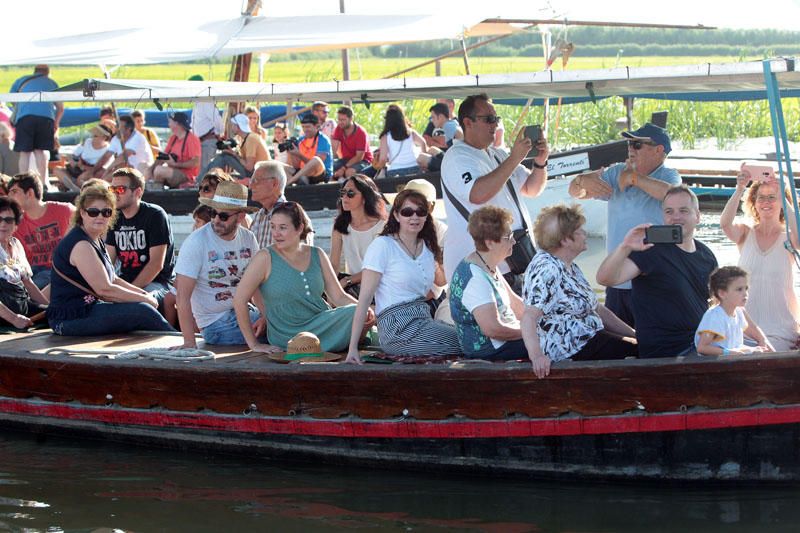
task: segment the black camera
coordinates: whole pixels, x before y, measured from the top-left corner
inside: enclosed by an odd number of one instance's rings
[[[280,152],[284,152],[290,150],[299,145],[299,141],[296,137],[292,137],[281,143],[278,144],[278,148]]]
[[[218,140],[216,143],[216,148],[219,150],[231,149],[235,149],[238,145],[236,139],[231,138],[226,140]]]
[[[178,157],[177,155],[173,153],[159,152],[156,157],[156,160],[165,161],[167,161],[171,159],[176,162],[177,162]]]

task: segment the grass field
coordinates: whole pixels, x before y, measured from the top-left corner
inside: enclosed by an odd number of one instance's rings
[[[701,138],[715,138],[720,148],[727,147],[737,138],[771,136],[768,106],[763,102],[692,103],[641,100],[636,103],[634,114],[636,124],[644,123],[653,111],[666,110],[670,112],[669,123],[671,134],[686,147],[691,147]],[[609,98],[596,103],[564,106],[559,110],[551,106],[551,124],[558,122],[559,127],[550,129],[550,140],[557,149],[580,144],[604,142],[618,137],[613,120],[626,115],[621,98]],[[226,81],[231,67],[227,64],[124,65],[113,72],[111,77],[123,79],[185,79],[198,73],[207,80]],[[339,59],[267,62],[263,80],[273,82],[309,82],[342,79],[341,64]],[[577,56],[570,59],[568,70],[607,68],[622,66],[632,67],[731,62],[742,61],[737,57],[655,57],[585,58]],[[373,79],[383,77],[422,62],[417,58],[395,59],[372,58],[360,59],[354,50],[351,54],[351,79]],[[539,58],[511,57],[470,58],[471,73],[478,74],[536,71],[543,69],[543,60]],[[103,78],[99,67],[83,66],[53,66],[51,76],[62,86],[88,77]],[[385,104],[374,104],[368,110],[363,106],[355,106],[356,120],[375,136],[381,131]],[[431,100],[401,101],[414,127],[421,130],[426,124]],[[790,139],[800,139],[800,114],[796,98],[783,102]],[[31,68],[13,67],[0,67],[0,88],[9,88],[15,79],[30,72]],[[460,75],[465,73],[463,59],[458,56],[441,61],[442,75]],[[521,111],[520,107],[498,106],[498,113],[503,116],[507,131],[516,123]],[[525,123],[538,123],[544,119],[542,108],[532,109]],[[410,76],[435,76],[434,64],[405,75]],[[258,80],[257,60],[251,68],[250,80]],[[557,63],[556,71],[562,67]]]

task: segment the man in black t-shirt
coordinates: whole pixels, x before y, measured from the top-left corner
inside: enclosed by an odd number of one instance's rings
[[[106,238],[106,244],[112,263],[119,259],[119,274],[122,279],[153,294],[160,303],[174,281],[174,241],[168,217],[166,213],[161,207],[141,201],[145,183],[143,175],[136,169],[122,168],[114,171],[111,188],[117,198],[117,218]]]
[[[694,354],[694,335],[704,313],[708,308],[708,277],[717,266],[716,257],[707,246],[692,237],[700,218],[699,203],[694,193],[685,184],[669,189],[662,203],[664,224],[677,224],[682,227],[683,241],[678,244],[644,244],[645,230],[651,224],[641,224],[630,230],[622,242],[603,262],[597,272],[597,281],[604,286],[614,286],[632,280],[631,297],[640,357],[658,357]]]

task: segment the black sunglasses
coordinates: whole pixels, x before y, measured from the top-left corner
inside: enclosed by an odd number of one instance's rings
[[[353,190],[341,189],[339,192],[339,196],[342,197],[346,197],[351,199],[355,197],[357,193],[357,192]]]
[[[425,217],[428,215],[428,211],[421,207],[415,209],[410,207],[405,207],[399,210],[399,214],[404,217],[408,218],[415,214],[419,217]]]
[[[199,189],[201,192],[206,193],[212,192],[216,190],[216,187],[211,188],[213,187],[210,185],[204,185],[199,188]]]
[[[4,222],[7,224],[12,224],[16,223],[16,218],[12,216],[7,216],[9,217],[0,217],[0,222]]]
[[[656,144],[652,142],[648,142],[639,140],[629,140],[628,143],[629,147],[633,148],[635,150],[640,150],[643,146],[647,145],[648,146],[656,146]]]
[[[479,120],[484,122],[488,124],[494,124],[498,123],[501,117],[497,115],[475,115],[472,120]]]
[[[101,209],[97,208],[86,208],[85,211],[88,216],[92,218],[96,218],[99,214],[106,218],[110,218],[114,211],[110,208],[105,208]]]
[[[217,211],[212,209],[210,214],[212,219],[219,217],[218,218],[223,222],[228,222],[229,218],[235,216],[239,214],[239,211],[233,212],[234,213],[223,212]]]

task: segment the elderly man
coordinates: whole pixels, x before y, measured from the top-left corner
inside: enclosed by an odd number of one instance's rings
[[[113,265],[119,259],[120,266],[119,275],[123,280],[152,294],[161,303],[169,290],[174,278],[174,241],[169,219],[164,209],[157,205],[141,201],[145,183],[144,176],[135,168],[122,168],[113,172],[110,189],[116,194],[118,215],[113,227],[106,235],[106,246]]]
[[[538,153],[533,160],[533,167],[530,171],[520,164],[532,148],[532,141],[521,136],[515,141],[510,154],[492,147],[498,117],[490,100],[486,93],[467,97],[459,107],[458,120],[464,132],[464,142],[457,143],[445,153],[441,172],[445,206],[449,228],[446,237],[444,251],[444,270],[449,281],[459,261],[475,250],[473,240],[467,230],[467,221],[469,214],[484,205],[494,205],[509,210],[513,216],[512,231],[532,227],[527,208],[520,202],[518,196],[536,197],[543,191],[547,180],[547,164],[549,149],[545,139],[540,139],[537,145]],[[519,294],[521,287],[519,276],[522,272],[510,273],[510,269],[505,261],[498,266],[512,288]]]
[[[37,102],[15,103],[15,123],[16,133],[14,151],[20,153],[19,166],[20,171],[27,172],[31,167],[31,157],[33,157],[35,167],[44,190],[48,189],[48,162],[49,154],[44,153],[55,151],[55,140],[64,111],[63,103]],[[56,90],[58,86],[49,76],[49,67],[45,65],[36,65],[33,74],[22,76],[14,82],[10,90],[11,93],[24,93]]]
[[[594,198],[608,201],[608,226],[606,244],[608,253],[612,252],[622,241],[626,233],[635,226],[643,223],[662,224],[661,203],[668,189],[681,183],[681,178],[677,171],[663,165],[671,149],[669,134],[662,128],[648,123],[636,130],[622,133],[628,140],[628,160],[624,163],[619,163],[607,168],[583,174],[572,180],[569,187],[569,194],[576,198]],[[606,288],[606,306],[629,325],[635,326],[631,302],[631,283],[625,283],[618,286]]]
[[[238,149],[226,147],[211,161],[208,168],[204,170],[203,174],[214,168],[228,168],[237,173],[240,180],[246,180],[252,176],[256,164],[261,161],[269,160],[270,156],[266,145],[261,137],[256,133],[251,133],[248,117],[244,114],[237,114],[231,120],[231,126],[232,134],[238,137],[240,143]]]
[[[162,187],[166,185],[171,188],[177,188],[186,185],[193,185],[200,169],[201,145],[199,138],[192,132],[189,118],[184,112],[176,112],[168,117],[168,125],[172,133],[163,152],[158,155],[153,166],[149,168],[146,174],[147,181],[152,181]]]
[[[353,109],[347,106],[342,106],[337,112],[337,125],[332,138],[332,152],[334,156],[341,156],[333,162],[333,177],[340,180],[362,173],[366,168],[371,166],[373,155],[370,148],[367,131],[353,120]]]
[[[639,224],[628,232],[621,243],[603,262],[597,272],[597,281],[604,286],[614,286],[632,280],[631,301],[635,320],[640,357],[676,356],[692,353],[694,349],[694,335],[702,317],[708,306],[708,281],[710,273],[717,267],[717,260],[709,248],[694,238],[695,229],[700,219],[699,203],[694,193],[685,184],[668,189],[662,203],[663,223],[681,225],[683,240],[677,244],[645,244],[645,231],[651,224]]]
[[[251,199],[263,207],[254,215],[250,229],[254,234],[259,245],[260,250],[272,244],[271,228],[269,222],[274,207],[279,203],[287,201],[284,195],[287,180],[284,165],[276,161],[266,161],[257,163],[250,181]],[[313,228],[306,238],[306,244],[313,245]]]
[[[238,285],[251,259],[259,249],[253,233],[241,226],[246,213],[256,209],[247,206],[247,190],[242,184],[225,181],[219,183],[213,198],[201,198],[199,202],[212,208],[212,222],[190,234],[181,248],[176,267],[177,308],[180,327],[184,340],[183,347],[192,348],[196,346],[193,316],[206,343],[226,345],[246,344],[238,325],[233,307],[233,299]],[[251,322],[257,337],[263,333],[264,321],[254,309],[251,313]],[[257,292],[256,301],[263,317],[263,302]]]
[[[107,152],[101,158],[95,166],[99,168],[105,166],[109,159],[114,158],[113,162],[109,165],[104,177],[111,176],[115,170],[122,168],[132,168],[145,173],[155,160],[149,143],[142,133],[136,130],[134,119],[130,116],[124,116],[120,118],[118,133],[112,139]]]
[[[332,148],[329,138],[319,130],[319,120],[316,115],[308,114],[301,119],[301,125],[304,134],[299,140],[298,144],[289,150],[290,164],[296,171],[289,179],[288,184],[299,182],[305,184],[316,184],[330,181],[333,172],[332,165]]]

